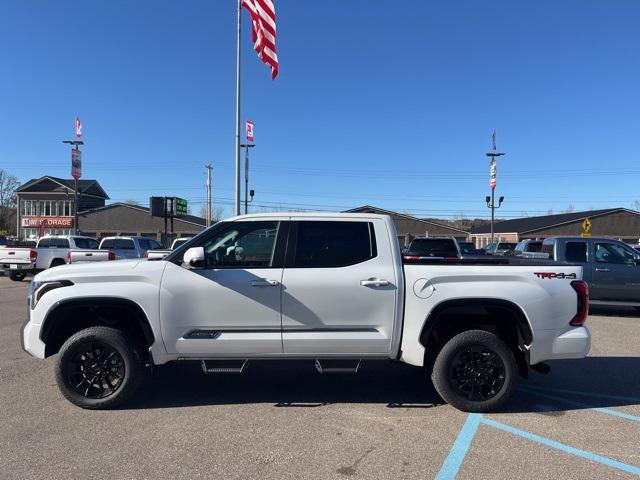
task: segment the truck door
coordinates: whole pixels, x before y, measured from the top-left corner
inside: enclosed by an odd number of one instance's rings
[[[628,249],[616,242],[604,241],[594,242],[594,260],[595,260],[593,277],[594,293],[592,297],[596,300],[625,301],[640,302],[640,268],[636,263],[636,256],[630,247]]]
[[[288,222],[270,221],[242,221],[223,223],[215,228],[195,246],[203,246],[205,254],[205,268],[191,269],[168,261],[162,280],[160,294],[160,311],[162,335],[168,352],[203,357],[252,355],[257,354],[282,354],[281,317],[281,291],[282,269]]]
[[[294,354],[387,354],[390,350],[396,311],[396,296],[398,292],[394,265],[388,231],[384,222],[376,219],[347,219],[341,220],[302,220],[292,221],[283,276],[282,312],[284,352]]]

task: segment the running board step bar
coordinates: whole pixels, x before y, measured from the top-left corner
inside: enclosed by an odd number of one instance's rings
[[[322,360],[316,359],[315,364],[316,370],[321,374],[331,373],[352,374],[357,374],[361,363],[361,359],[353,360]]]
[[[245,371],[248,364],[248,360],[202,360],[202,369],[205,374],[241,374]]]

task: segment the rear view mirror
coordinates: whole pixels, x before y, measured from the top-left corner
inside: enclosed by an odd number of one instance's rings
[[[192,268],[203,268],[205,264],[204,260],[205,260],[204,250],[203,247],[192,247],[187,250],[184,254],[183,259],[183,263]]]

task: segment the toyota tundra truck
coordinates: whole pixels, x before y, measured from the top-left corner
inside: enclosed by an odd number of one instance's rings
[[[215,224],[161,260],[151,262],[138,259],[62,266],[42,272],[33,279],[28,293],[29,317],[22,329],[23,349],[41,359],[56,355],[55,374],[60,390],[69,401],[83,408],[108,409],[131,399],[147,378],[152,366],[177,361],[196,361],[206,373],[242,372],[250,362],[269,360],[313,362],[320,373],[357,372],[362,361],[399,361],[424,369],[442,398],[456,408],[472,412],[495,411],[513,394],[518,375],[526,376],[530,368],[547,371],[546,360],[586,357],[590,347],[590,334],[585,324],[589,296],[580,266],[475,265],[461,258],[459,265],[446,260],[403,264],[394,224],[388,215],[346,213],[337,214],[285,213],[240,216]]]

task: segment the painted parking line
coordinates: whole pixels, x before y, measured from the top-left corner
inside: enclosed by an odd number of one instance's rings
[[[509,425],[486,418],[482,418],[481,423],[521,437],[534,442],[542,444],[569,454],[602,464],[622,471],[640,476],[640,467],[627,464],[587,451],[576,448],[523,430],[518,429]]]
[[[525,388],[531,389],[540,390],[564,394],[568,394],[578,396],[596,398],[626,402],[630,402],[636,404],[640,404],[640,397],[617,396],[617,395],[602,394],[593,392],[587,392],[565,389],[527,384]]]
[[[640,423],[640,417],[615,410],[610,408],[602,407],[597,407],[593,405],[584,403],[550,394],[537,389],[532,389],[522,386],[518,388],[520,390],[535,395],[562,402],[582,408],[589,409],[601,413],[622,418]]]
[[[469,448],[476,434],[478,427],[483,419],[482,414],[473,413],[468,415],[467,419],[461,429],[459,434],[441,468],[434,480],[448,480],[455,479],[458,472],[467,454]]]

